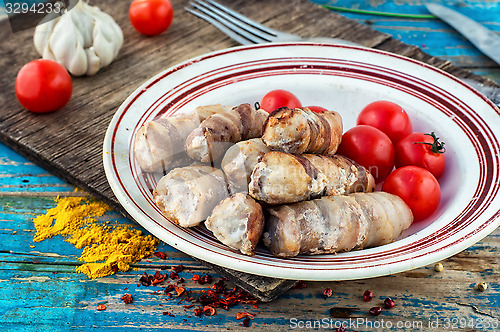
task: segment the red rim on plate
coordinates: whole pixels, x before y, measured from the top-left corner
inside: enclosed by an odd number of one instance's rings
[[[215,264],[249,273],[279,278],[309,280],[340,280],[372,277],[400,272],[436,262],[459,252],[492,232],[499,224],[499,141],[500,115],[498,109],[482,95],[445,72],[415,60],[382,51],[348,46],[304,43],[254,45],[228,49],[208,54],[167,69],[142,85],[121,105],[110,124],[104,142],[104,166],[109,183],[119,201],[135,220],[160,239],[188,254]],[[133,135],[143,124],[153,119],[190,111],[197,106],[220,103],[230,105],[258,101],[265,92],[278,88],[285,88],[293,92],[307,105],[319,104],[338,111],[343,116],[346,129],[353,125],[355,117],[364,105],[379,99],[393,100],[403,106],[414,120],[415,129],[436,131],[447,144],[447,169],[442,181],[443,198],[438,212],[427,221],[414,225],[395,242],[379,247],[332,255],[303,256],[287,259],[274,257],[264,248],[259,248],[255,256],[245,256],[221,244],[203,227],[184,229],[164,218],[154,202],[151,192],[160,177],[156,174],[143,174],[134,160]]]

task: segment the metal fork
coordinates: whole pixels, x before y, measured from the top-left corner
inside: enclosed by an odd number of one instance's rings
[[[307,38],[303,38],[297,35],[278,31],[256,22],[243,15],[228,8],[212,0],[194,0],[189,3],[190,7],[185,7],[185,10],[205,20],[217,28],[231,38],[243,45],[273,42],[287,42],[304,41],[337,44],[356,46],[361,46],[355,43],[336,38],[321,37]]]

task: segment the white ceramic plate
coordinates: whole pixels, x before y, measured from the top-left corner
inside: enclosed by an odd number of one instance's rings
[[[122,104],[109,125],[104,144],[104,164],[108,180],[117,198],[135,220],[157,237],[187,254],[221,266],[258,275],[289,279],[312,280],[342,280],[372,277],[404,271],[436,262],[459,252],[486,236],[499,225],[499,157],[500,117],[499,110],[483,96],[450,75],[433,67],[411,59],[377,50],[335,45],[289,43],[255,45],[228,49],[199,57],[165,70],[142,85]],[[155,205],[151,192],[160,176],[141,173],[133,154],[133,135],[144,123],[156,118],[191,111],[197,106],[219,103],[229,105],[258,102],[266,92],[276,88],[286,89],[297,95],[304,105],[317,105],[336,110],[343,116],[345,130],[354,126],[357,115],[364,106],[373,101],[382,99],[392,101],[404,107],[411,117],[415,131],[435,131],[446,144],[447,169],[440,181],[442,188],[442,199],[438,211],[427,220],[413,225],[395,242],[379,247],[334,255],[303,256],[287,259],[273,257],[265,248],[259,248],[254,257],[245,256],[221,244],[203,227],[184,229],[166,219]]]

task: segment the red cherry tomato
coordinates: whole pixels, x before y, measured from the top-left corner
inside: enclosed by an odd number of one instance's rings
[[[269,113],[279,108],[283,107],[287,107],[292,109],[295,108],[302,107],[302,105],[298,98],[295,95],[288,91],[280,89],[276,89],[278,90],[273,90],[267,93],[263,98],[260,104],[261,109],[263,109]]]
[[[383,191],[399,196],[411,209],[414,216],[414,221],[420,221],[428,217],[437,210],[441,196],[441,192],[439,184],[436,178],[426,169],[416,166],[405,166],[397,169],[388,176],[385,181],[382,188]]]
[[[338,150],[338,153],[351,159],[368,169],[374,177],[377,183],[386,178],[391,171],[394,165],[394,160],[395,156],[394,147],[388,136],[381,131],[374,127],[364,125],[360,125],[352,128],[343,134],[341,143]]]
[[[308,108],[312,111],[318,113],[328,112],[328,109],[324,108],[320,106],[307,106],[307,108]]]
[[[68,103],[72,94],[72,82],[71,77],[65,68],[60,64],[51,60],[38,59],[30,62],[23,66],[18,73],[15,83],[15,90],[17,98],[23,107],[33,112],[42,113],[54,111],[61,108]]]
[[[376,101],[366,106],[357,117],[357,125],[369,125],[377,128],[389,136],[389,137],[394,144],[412,132],[412,125],[408,115],[402,107],[390,101]]]
[[[395,147],[396,156],[395,165],[398,168],[409,165],[419,166],[428,170],[438,179],[443,174],[445,167],[444,143],[439,141],[434,133],[427,134],[420,132],[416,132],[409,135],[398,142]]]
[[[167,30],[171,24],[173,19],[173,8],[169,0],[133,0],[129,8],[129,18],[131,23],[136,30],[142,34],[149,36],[157,35]]]

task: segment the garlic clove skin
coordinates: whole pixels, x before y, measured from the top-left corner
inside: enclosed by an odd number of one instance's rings
[[[34,44],[37,51],[44,59],[50,59],[59,62],[74,76],[89,75],[94,75],[102,68],[110,64],[118,54],[123,44],[123,32],[111,16],[103,12],[97,7],[88,5],[85,1],[80,0],[75,7],[61,16],[35,27]]]
[[[75,24],[73,23],[72,16],[68,16],[64,19],[60,19],[55,25],[50,36],[49,41],[46,45],[42,57],[51,57],[56,61],[60,63],[67,68],[70,73],[75,76],[80,76],[85,74],[87,70],[87,59],[84,48],[84,37]],[[71,15],[71,11],[64,15]]]
[[[56,22],[54,20],[50,20],[43,24],[43,29],[41,29],[42,24],[38,26],[35,30],[34,39],[34,45],[37,52],[41,55],[43,55],[45,47],[48,43],[48,39],[50,38],[50,33],[48,33],[48,31],[52,31],[54,26]]]

